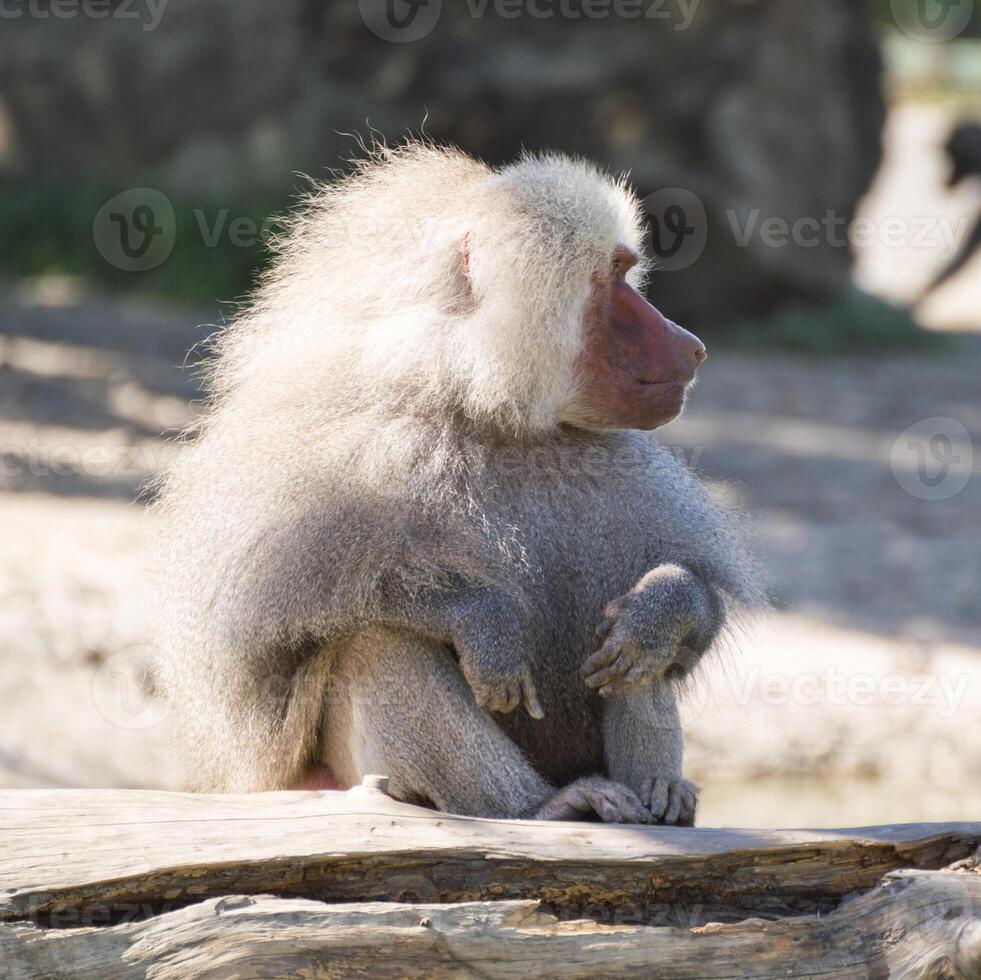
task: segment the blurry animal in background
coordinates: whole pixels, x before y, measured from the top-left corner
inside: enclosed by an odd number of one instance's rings
[[[716,508],[688,471],[646,433],[677,416],[706,349],[696,337],[668,320],[641,296],[643,232],[638,202],[626,187],[585,163],[558,156],[529,156],[497,171],[453,149],[414,143],[377,150],[347,178],[318,189],[300,212],[253,304],[218,337],[211,367],[212,405],[164,484],[156,508],[162,616],[159,667],[191,788],[228,791],[351,786],[367,773],[386,774],[394,796],[458,814],[692,824],[697,788],[683,777],[677,692],[738,609],[758,600],[753,571],[731,519]]]
[[[945,148],[951,167],[948,177],[948,187],[954,187],[967,178],[981,176],[981,123],[959,123],[949,138]],[[955,255],[930,282],[919,297],[924,298],[955,275],[970,261],[981,246],[981,213],[975,217],[971,229]]]

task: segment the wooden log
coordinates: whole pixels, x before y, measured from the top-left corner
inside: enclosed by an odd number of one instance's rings
[[[640,975],[657,977],[886,976],[895,963],[915,971],[947,962],[943,976],[981,977],[969,969],[978,953],[981,879],[975,870],[933,873],[981,848],[981,823],[906,825],[838,830],[724,830],[485,820],[437,813],[390,800],[377,783],[344,793],[275,793],[244,796],[210,796],[132,791],[15,791],[0,795],[0,975],[21,977],[238,976],[533,976]]]
[[[771,921],[757,919],[691,928],[605,925],[589,921],[562,922],[532,901],[406,905],[379,903],[330,905],[310,900],[239,896],[210,900],[147,920],[100,929],[53,930],[18,924],[0,927],[0,957],[6,978],[66,977],[103,980],[257,977],[427,977],[552,978],[643,977],[668,980],[909,977],[976,978],[981,976],[981,877],[931,872],[896,872],[880,887],[825,916],[803,916]]]
[[[539,899],[561,914],[610,917],[610,910],[626,910],[640,921],[687,925],[705,921],[826,911],[849,892],[871,888],[889,871],[905,868],[937,869],[969,854],[981,843],[981,824],[957,823],[828,830],[725,830],[488,820],[443,814],[396,802],[372,787],[359,787],[347,793],[273,793],[237,796],[179,794],[147,791],[32,790],[0,792],[0,920],[54,914],[64,926],[78,913],[125,915],[141,905],[180,904],[224,895],[266,893],[339,901]]]

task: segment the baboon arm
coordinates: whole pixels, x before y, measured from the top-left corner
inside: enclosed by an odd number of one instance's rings
[[[492,711],[509,712],[522,704],[533,718],[543,717],[528,663],[520,618],[512,598],[495,586],[463,586],[454,590],[435,592],[397,609],[384,620],[384,625],[407,630],[450,647],[459,660],[461,669],[480,706]]]
[[[718,589],[707,576],[687,566],[676,564],[663,564],[645,575],[637,586],[656,610],[653,617],[659,620],[673,615],[682,631],[679,642],[692,655],[697,658],[707,651],[718,635],[724,623],[724,601]]]
[[[719,590],[704,577],[686,566],[665,563],[645,574],[629,593],[609,603],[596,632],[604,639],[601,648],[587,660],[582,669],[586,684],[605,697],[622,697],[658,681],[680,680],[690,672],[718,635],[724,620],[724,605]]]
[[[610,619],[616,620],[627,612],[634,628],[650,646],[668,643],[675,643],[690,655],[700,657],[714,641],[723,623],[724,606],[718,590],[705,575],[685,565],[665,562],[645,574],[627,595],[616,600],[607,607],[607,614],[599,629]]]

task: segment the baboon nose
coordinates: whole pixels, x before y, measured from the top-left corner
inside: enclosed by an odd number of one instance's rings
[[[707,350],[701,339],[689,332],[679,327],[683,340],[680,351],[686,368],[694,373],[707,357]]]
[[[700,338],[677,324],[670,321],[665,321],[672,335],[675,363],[681,371],[694,373],[707,356],[706,348]]]

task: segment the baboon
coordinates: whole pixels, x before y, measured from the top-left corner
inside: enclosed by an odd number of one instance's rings
[[[349,176],[314,190],[277,246],[277,258],[251,303],[215,341],[210,371],[211,403],[162,486],[156,509],[161,622],[158,676],[168,697],[190,788],[225,791],[351,786],[368,772],[388,775],[393,796],[460,815],[692,824],[697,788],[684,778],[676,692],[739,610],[756,602],[758,588],[738,532],[683,466],[647,433],[677,416],[706,349],[696,337],[666,319],[640,295],[644,232],[638,202],[623,182],[561,155],[529,155],[497,171],[455,149],[412,141],[396,148],[376,148]]]

